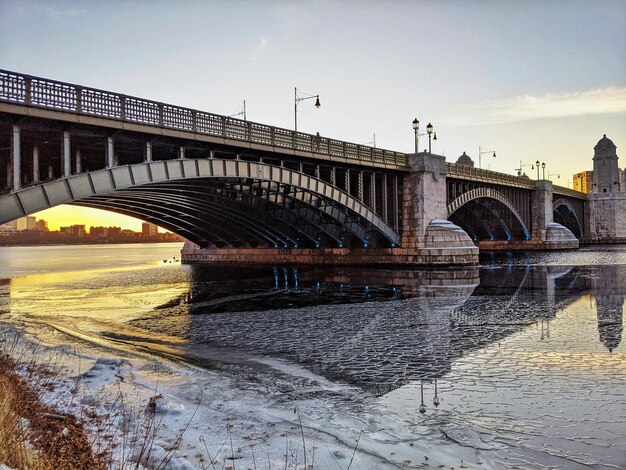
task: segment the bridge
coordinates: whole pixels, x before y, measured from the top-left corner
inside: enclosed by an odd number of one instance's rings
[[[586,195],[542,180],[537,181],[446,162],[444,157],[428,153],[408,154],[341,141],[111,92],[8,71],[0,69],[0,224],[64,203],[109,210],[143,219],[179,234],[189,240],[183,254],[186,262],[233,262],[339,264],[476,264],[478,247],[492,249],[553,249],[576,248],[584,235]]]

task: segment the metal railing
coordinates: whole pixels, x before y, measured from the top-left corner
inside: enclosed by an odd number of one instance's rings
[[[0,69],[0,101],[32,107],[43,108],[139,124],[155,126],[271,146],[275,148],[309,152],[358,162],[371,162],[404,169],[407,161],[404,153],[387,150],[321,137],[285,129],[148,100],[116,93],[22,74]]]
[[[448,174],[447,175],[448,178],[453,178],[469,180],[476,182],[482,182],[528,189],[535,189],[535,180],[525,178],[488,170],[462,165],[458,165],[454,163],[447,163]]]
[[[580,199],[587,200],[587,194],[573,189],[555,185],[553,185],[553,190],[554,194],[556,194],[564,196],[568,196]]]

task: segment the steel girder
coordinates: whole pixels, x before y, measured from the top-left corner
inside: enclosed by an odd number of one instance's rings
[[[160,221],[160,225],[193,240],[231,244],[252,243],[296,244],[300,237],[311,242],[326,244],[330,241],[340,245],[346,241],[346,235],[374,245],[379,240],[397,244],[400,236],[367,206],[341,190],[316,178],[294,171],[261,163],[231,160],[207,159],[181,159],[153,162],[145,162],[89,172],[40,183],[0,197],[0,223],[64,203],[70,203],[111,209],[154,221]],[[214,196],[221,195],[218,202],[200,204],[196,199],[179,194],[174,199],[155,195],[173,181],[183,186],[192,182],[201,187],[209,181],[215,187]],[[225,212],[218,207],[228,199],[238,203]],[[131,194],[136,187],[155,193],[150,196],[146,193]],[[209,221],[199,213],[199,208],[214,219]],[[254,209],[269,209],[264,214],[253,214]],[[265,199],[271,205],[264,205],[259,199]],[[217,220],[219,227],[212,226]],[[124,208],[124,203],[133,205]]]
[[[457,211],[466,204],[472,201],[480,199],[493,199],[504,205],[510,212],[517,221],[521,227],[525,237],[530,238],[530,233],[513,203],[503,195],[494,189],[484,187],[486,188],[477,188],[464,193],[453,201],[447,206],[449,218]]]

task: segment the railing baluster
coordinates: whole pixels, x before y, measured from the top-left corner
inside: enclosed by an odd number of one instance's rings
[[[126,120],[126,97],[121,95],[119,100],[120,104],[120,119],[125,120]]]
[[[32,104],[32,77],[26,75],[25,80],[25,86],[26,84],[25,93],[25,102],[28,106]]]

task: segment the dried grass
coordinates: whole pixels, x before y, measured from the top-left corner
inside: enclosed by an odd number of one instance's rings
[[[106,468],[102,460],[93,454],[92,449],[82,425],[74,416],[59,411],[41,402],[38,389],[17,373],[18,364],[6,353],[0,351],[0,462],[14,469],[45,470],[102,470]]]

